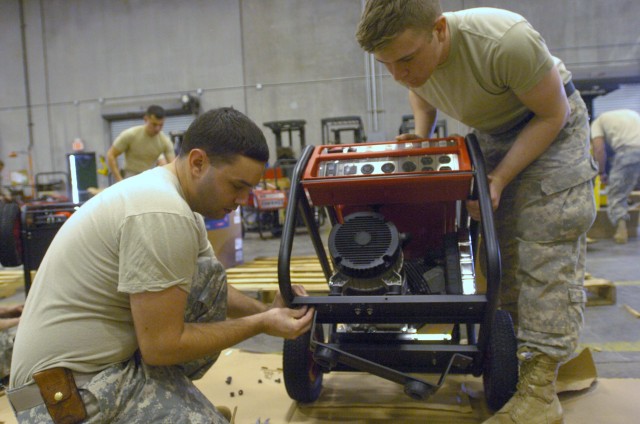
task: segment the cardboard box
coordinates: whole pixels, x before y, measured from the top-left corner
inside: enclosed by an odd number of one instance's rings
[[[243,247],[242,228],[240,211],[239,208],[227,215],[223,219],[217,220],[206,219],[205,223],[207,230],[209,240],[219,261],[220,261],[226,269],[243,263]]]

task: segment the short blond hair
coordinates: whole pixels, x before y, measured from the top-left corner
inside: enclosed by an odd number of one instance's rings
[[[439,0],[367,0],[356,34],[356,38],[361,47],[368,52],[374,52],[384,47],[403,31],[408,29],[423,30],[430,30],[442,12]]]

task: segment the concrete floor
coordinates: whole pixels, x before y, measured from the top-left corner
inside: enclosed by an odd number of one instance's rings
[[[615,244],[611,239],[601,240],[588,245],[587,262],[587,270],[595,278],[604,278],[615,283],[617,303],[610,305],[587,307],[585,317],[585,326],[582,336],[582,343],[593,348],[598,374],[603,377],[632,378],[640,378],[640,320],[627,311],[624,305],[640,311],[640,268],[638,264],[640,257],[640,240],[632,237],[626,245]]]
[[[625,304],[636,310],[640,310],[640,268],[637,264],[640,260],[640,239],[632,237],[626,245],[615,244],[611,239],[600,239],[588,245],[587,262],[587,270],[593,277],[609,280],[614,283],[618,301],[614,305],[590,306],[586,308],[584,329],[581,340],[581,345],[591,347],[599,376],[605,378],[640,378],[640,321],[625,309]],[[281,240],[276,238],[261,240],[257,233],[250,232],[245,235],[243,248],[245,263],[259,256],[277,256]],[[267,336],[248,341],[241,346],[249,350],[262,351],[281,351],[281,341]],[[299,230],[294,238],[292,255],[314,255],[315,251],[306,232]],[[321,233],[326,237],[330,228],[326,225],[322,227]]]

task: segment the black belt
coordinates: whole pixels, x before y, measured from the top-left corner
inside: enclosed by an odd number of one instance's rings
[[[506,128],[500,128],[495,132],[489,133],[493,136],[502,136],[508,133],[521,130],[535,115],[533,112],[529,111],[521,117],[514,123],[505,129]],[[576,90],[574,83],[571,80],[564,84],[564,89],[567,98],[571,96]]]
[[[564,83],[564,88],[566,95],[567,98],[571,96],[576,90],[574,83],[573,84],[572,80],[569,80],[565,85]]]

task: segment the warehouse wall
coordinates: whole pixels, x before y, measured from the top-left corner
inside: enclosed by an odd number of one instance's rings
[[[367,57],[353,39],[363,0],[23,0],[22,15],[19,0],[0,0],[0,156],[6,163],[5,173],[27,167],[27,144],[33,139],[34,172],[66,171],[65,158],[75,137],[83,138],[87,149],[103,155],[112,141],[104,112],[122,107],[143,109],[150,103],[188,93],[198,97],[204,110],[230,104],[252,117],[264,129],[274,154],[274,134],[261,123],[274,120],[305,119],[307,144],[319,144],[321,118],[346,115],[361,115],[370,139],[390,139],[396,134],[403,114],[410,113],[405,93],[379,65],[373,65],[375,80],[367,78]],[[578,78],[632,77],[640,75],[639,30],[635,17],[640,16],[640,3],[636,0],[576,0],[448,1],[443,2],[446,10],[485,6],[503,7],[524,14],[544,36],[552,52],[562,58]],[[448,131],[464,133],[467,128],[451,120]],[[26,95],[24,50],[27,59],[30,106]],[[24,49],[20,29],[24,28],[26,45]],[[19,152],[16,158],[7,157],[13,151]]]

